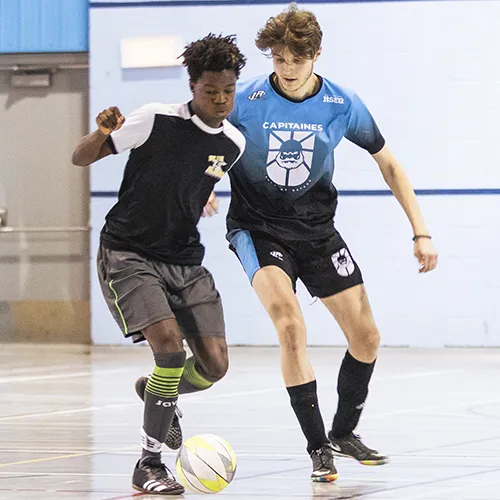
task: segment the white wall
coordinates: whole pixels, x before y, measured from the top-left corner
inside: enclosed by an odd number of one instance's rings
[[[391,148],[404,164],[416,189],[500,188],[498,137],[500,108],[500,36],[496,25],[500,15],[500,1],[397,2],[301,5],[315,11],[325,33],[323,51],[316,71],[357,91],[368,104]],[[341,197],[336,223],[361,266],[385,345],[435,346],[452,345],[500,345],[499,225],[500,195],[462,196],[439,195],[418,198],[441,258],[438,270],[427,276],[417,276],[417,264],[412,255],[411,230],[397,202],[391,197]],[[248,5],[91,9],[91,117],[109,105],[117,105],[126,113],[148,101],[178,102],[189,98],[186,74],[176,70],[121,71],[119,63],[119,42],[122,37],[161,34],[180,35],[188,42],[212,32],[237,33],[240,47],[249,59],[242,78],[271,71],[270,63],[253,46],[254,35],[269,16],[277,14],[285,5]],[[206,266],[213,272],[224,300],[230,344],[276,344],[273,328],[224,240],[224,214],[229,200],[225,198],[219,217],[201,223],[202,238],[207,247]],[[338,149],[335,185],[342,190],[386,189],[376,165],[366,153],[344,141]],[[321,306],[300,289],[299,294],[309,329],[309,344],[336,345],[345,343],[340,332]],[[122,340],[102,300],[93,272],[93,338],[95,343],[118,343]],[[115,157],[93,166],[92,191],[117,191],[126,157]],[[92,199],[93,256],[103,218],[113,199]],[[228,189],[227,179],[218,189]]]

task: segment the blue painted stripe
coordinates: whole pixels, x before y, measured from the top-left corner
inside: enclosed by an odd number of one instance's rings
[[[91,197],[94,198],[117,198],[118,196],[118,192],[116,191],[92,191],[91,193]]]
[[[245,230],[236,230],[229,235],[230,243],[235,250],[247,276],[251,284],[255,273],[261,268],[257,255],[253,241],[249,231]]]
[[[273,4],[284,5],[290,3],[277,0],[163,0],[139,1],[105,2],[94,1],[89,4],[91,8],[113,8],[136,7],[156,7],[179,6],[224,5],[252,5]],[[306,3],[311,4],[333,4],[338,3],[342,4],[351,3],[376,3],[417,2],[423,0],[307,0]],[[436,2],[443,1],[458,1],[456,0],[432,0]]]
[[[500,188],[487,188],[483,189],[414,189],[417,196],[434,196],[439,195],[450,196],[473,195],[500,195]],[[339,190],[339,195],[342,196],[393,196],[392,192],[389,190]]]
[[[500,195],[500,188],[481,188],[477,189],[416,189],[415,192],[418,196],[437,196],[490,195]],[[339,196],[361,197],[366,196],[374,197],[387,196],[392,196],[392,192],[389,190],[338,190]],[[91,198],[115,198],[118,196],[118,192],[114,191],[91,191]],[[220,197],[230,197],[230,191],[216,191],[216,195]]]

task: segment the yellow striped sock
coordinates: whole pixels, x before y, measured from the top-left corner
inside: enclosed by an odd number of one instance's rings
[[[213,383],[205,378],[196,370],[194,357],[189,357],[186,361],[183,375],[185,380],[194,386],[201,390],[211,387]]]
[[[152,374],[149,378],[146,387],[146,391],[156,396],[166,398],[176,398],[178,395],[178,385],[183,373],[184,367],[176,368],[163,368],[156,366],[155,367]]]

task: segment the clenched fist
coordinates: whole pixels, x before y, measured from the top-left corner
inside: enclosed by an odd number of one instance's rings
[[[118,108],[114,106],[109,108],[102,111],[96,118],[96,122],[98,126],[99,131],[104,135],[108,135],[112,132],[120,129],[125,120],[125,119]]]

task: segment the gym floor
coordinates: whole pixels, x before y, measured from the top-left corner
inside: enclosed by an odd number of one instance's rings
[[[280,374],[278,349],[234,347],[230,351],[231,368],[226,378],[207,392],[182,396],[178,404],[184,413],[182,423],[185,438],[198,433],[212,433],[222,436],[233,446],[239,462],[235,481],[218,496],[227,500],[273,499],[456,500],[500,500],[500,351],[492,349],[382,349],[372,383],[370,395],[358,431],[368,445],[390,455],[391,463],[381,467],[364,467],[349,459],[338,459],[339,480],[332,484],[312,484],[309,478],[311,463],[305,452],[305,442],[289,404]],[[136,377],[149,373],[152,363],[149,348],[0,345],[0,500],[57,500],[62,499],[109,500],[159,497],[138,493],[131,488],[131,473],[140,453],[139,436],[143,406],[134,393],[133,385]],[[321,409],[328,428],[336,405],[336,376],[345,350],[340,348],[311,348],[309,352],[318,380]],[[175,453],[166,450],[163,456],[167,465],[174,470]],[[195,494],[187,492],[184,496],[193,498]]]

